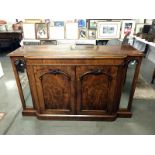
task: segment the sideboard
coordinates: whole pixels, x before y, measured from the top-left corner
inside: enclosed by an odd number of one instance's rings
[[[132,117],[132,102],[143,54],[132,47],[128,45],[112,46],[75,45],[70,46],[66,45],[39,45],[37,46],[25,46],[21,47],[9,54],[12,64],[23,108],[22,114],[28,116],[35,116],[40,119],[45,119],[88,120],[101,120],[112,121],[119,117]],[[126,108],[121,108],[120,105],[123,88],[127,77],[128,64],[131,62],[135,64],[135,69],[128,98],[124,100],[128,100]],[[27,75],[30,88],[30,93],[32,97],[32,106],[30,107],[26,104],[26,100],[24,96],[22,85],[20,79],[21,72],[20,67],[24,67],[25,71]]]

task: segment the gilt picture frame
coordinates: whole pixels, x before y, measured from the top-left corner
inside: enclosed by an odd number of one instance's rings
[[[25,23],[29,24],[42,23],[42,19],[25,19],[24,22]]]
[[[48,39],[49,38],[48,29],[48,24],[46,23],[35,23],[35,31],[36,39]]]

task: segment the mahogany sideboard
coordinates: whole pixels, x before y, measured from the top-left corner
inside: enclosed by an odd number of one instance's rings
[[[129,45],[111,46],[100,46],[78,45],[74,46],[62,45],[39,45],[37,46],[25,46],[21,47],[9,54],[11,60],[23,108],[22,114],[28,116],[35,116],[40,119],[45,119],[88,120],[103,120],[112,121],[119,117],[132,117],[132,102],[143,54],[138,51]],[[130,91],[128,104],[126,108],[121,108],[120,103],[123,86],[125,82],[128,65],[132,61],[136,62],[136,65]],[[19,69],[17,65],[21,61],[21,66],[25,66],[29,84],[33,103],[32,107],[27,106],[24,95],[19,76]]]

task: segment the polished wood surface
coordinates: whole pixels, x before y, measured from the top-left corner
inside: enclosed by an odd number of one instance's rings
[[[74,89],[73,87],[74,83],[75,73],[72,68],[73,67],[67,66],[68,67],[58,66],[34,66],[34,70],[35,78],[37,86],[37,91],[39,96],[40,102],[40,108],[41,112],[45,112],[45,113],[50,111],[52,113],[63,113],[70,114],[74,113]]]
[[[77,99],[77,110],[78,114],[110,114],[113,110],[112,108],[114,103],[112,97],[113,99],[114,93],[113,89],[114,91],[116,81],[117,67],[105,66],[82,66],[76,68],[77,89],[78,93]]]
[[[131,114],[132,101],[139,72],[142,56],[144,55],[129,45],[121,46],[85,46],[57,46],[30,46],[22,47],[9,54],[13,62],[19,58],[25,60],[26,66],[33,102],[33,108],[29,109],[23,104],[24,109],[23,111],[23,115],[36,115],[40,119],[64,119],[71,120],[69,119],[80,120],[114,120],[118,117],[131,117],[132,113]],[[126,109],[120,109],[119,107],[123,84],[125,80],[128,63],[133,60],[137,61],[136,69],[130,94],[129,104]],[[19,78],[16,78],[22,101],[23,103],[22,91],[19,82]],[[16,77],[17,75],[14,64],[12,63]]]
[[[113,57],[128,56],[142,56],[143,54],[139,52],[135,49],[132,47],[128,45],[118,46],[105,46],[83,45],[74,45],[70,46],[66,45],[41,45],[39,46],[24,46],[18,49],[11,53],[10,54],[9,56],[22,56],[30,58],[34,58],[37,59],[42,58],[57,59],[55,58],[61,59],[70,58],[74,59],[83,58],[96,58],[100,59],[101,58],[105,58],[109,57],[109,58]]]

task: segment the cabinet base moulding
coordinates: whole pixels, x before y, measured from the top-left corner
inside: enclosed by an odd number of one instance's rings
[[[60,114],[62,115],[56,114],[41,114],[36,111],[37,110],[30,109],[32,110],[28,109],[30,110],[23,110],[22,115],[25,116],[36,116],[38,119],[43,120],[73,120],[77,121],[75,120],[88,121],[112,121],[117,120],[115,119],[119,117],[122,118],[128,118],[132,117],[132,113],[130,112],[122,112],[120,111],[116,113],[118,114],[112,115],[64,115]]]

